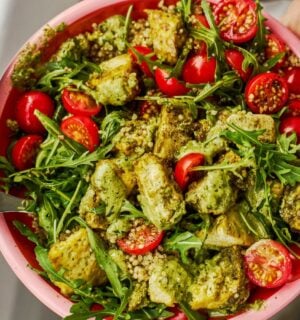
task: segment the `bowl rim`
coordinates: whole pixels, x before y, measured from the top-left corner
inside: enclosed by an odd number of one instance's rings
[[[19,279],[32,294],[45,305],[55,313],[62,317],[67,316],[73,303],[68,299],[60,294],[53,288],[40,276],[34,271],[28,267],[28,262],[25,258],[20,250],[17,246],[11,233],[4,215],[0,215],[0,250],[6,261]],[[43,31],[46,26],[54,27],[63,22],[67,24],[71,24],[81,18],[97,10],[101,9],[114,4],[131,3],[135,0],[91,0],[80,2],[63,11],[41,27],[39,30],[30,37],[12,59],[2,76],[0,83],[0,118],[2,115],[3,107],[5,103],[12,86],[10,78],[13,68],[18,56],[28,43],[37,43],[39,39],[43,36]],[[265,301],[265,307],[260,310],[251,310],[230,318],[236,320],[253,320],[254,316],[257,320],[266,320],[281,310],[300,294],[300,279],[285,285]],[[284,41],[299,58],[300,56],[300,39],[288,29],[268,13],[264,12],[264,16],[267,18],[266,25],[281,38],[284,33]]]

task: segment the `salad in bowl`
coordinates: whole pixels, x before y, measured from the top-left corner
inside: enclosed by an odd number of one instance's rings
[[[46,27],[42,38],[25,46],[2,79],[2,86],[11,81],[11,86],[3,102],[1,120],[2,133],[9,137],[1,147],[2,190],[24,197],[23,209],[33,215],[7,214],[1,221],[14,236],[14,240],[34,270],[29,270],[53,292],[67,302],[68,310],[56,311],[66,319],[212,319],[217,317],[239,319],[265,319],[275,312],[268,303],[277,295],[287,303],[300,292],[299,287],[300,175],[299,156],[300,126],[300,61],[293,44],[289,46],[276,30],[277,22],[263,14],[260,2],[251,0],[192,1],[188,0],[159,2],[151,0],[108,2],[97,8],[96,1],[78,4],[77,8],[86,6],[90,9],[75,22]]]

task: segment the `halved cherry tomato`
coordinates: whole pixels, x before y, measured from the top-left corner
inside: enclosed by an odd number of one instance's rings
[[[290,116],[300,116],[300,99],[293,99],[288,102],[288,109],[286,114]]]
[[[300,67],[291,67],[287,69],[285,73],[285,77],[288,84],[289,92],[292,93],[296,94],[300,94]]]
[[[286,46],[284,42],[276,35],[272,33],[267,35],[266,36],[266,48],[265,50],[266,54],[266,58],[269,59],[280,53],[286,53]],[[276,65],[275,67],[278,68],[282,66],[284,64],[285,60],[285,55]]]
[[[177,307],[176,306],[174,307],[170,307],[168,310],[173,313],[175,313],[170,317],[166,319],[170,320],[188,320],[188,319],[184,312]]]
[[[35,90],[33,90],[23,94],[17,102],[16,109],[16,119],[21,129],[27,133],[34,133],[41,134],[47,132],[43,126],[34,114],[34,110],[38,110],[47,116],[51,118],[53,115],[55,110],[53,101],[50,96],[43,92]]]
[[[172,96],[182,95],[186,94],[189,90],[186,86],[177,79],[174,77],[169,77],[169,72],[160,68],[155,69],[155,80],[157,85],[161,92],[165,94],[165,95]]]
[[[248,248],[245,253],[245,267],[246,273],[251,282],[252,282],[258,286],[268,288],[275,288],[284,285],[288,280],[291,274],[292,266],[291,258],[288,250],[280,243],[273,240],[268,239],[266,240],[260,240]]]
[[[62,93],[62,102],[65,109],[70,113],[74,115],[85,116],[93,116],[97,114],[101,111],[102,106],[96,103],[96,101],[90,96],[85,93],[76,91],[72,91],[72,89],[65,88]]]
[[[31,134],[23,137],[18,140],[15,144],[12,149],[12,162],[16,169],[21,170],[25,170],[30,168],[33,167],[38,153],[40,144],[42,143],[43,139],[44,138],[39,135]]]
[[[146,61],[139,62],[138,59],[138,58],[135,53],[131,50],[129,50],[129,52],[134,62],[138,63],[140,68],[146,76],[151,77],[153,77],[153,75]],[[150,54],[154,52],[149,48],[145,46],[134,46],[136,47],[132,47],[139,53],[145,56]],[[151,55],[151,60],[153,61],[157,60],[157,58],[154,54],[152,57]]]
[[[176,164],[174,172],[174,176],[175,180],[182,190],[185,190],[190,181],[196,173],[191,171],[192,168],[203,165],[205,161],[205,157],[203,154],[199,153],[191,153],[182,157]]]
[[[276,73],[270,72],[266,72],[257,75],[250,80],[247,84],[245,90],[245,96],[246,102],[251,111],[255,113],[268,114],[272,114],[277,112],[284,106],[287,101],[289,92],[287,83],[285,79]]]
[[[246,42],[250,40],[255,36],[258,29],[257,22],[256,5],[254,1],[250,0],[221,0],[216,5],[214,9],[214,15],[216,23],[220,30],[220,35],[224,40],[229,41],[238,44]]]
[[[226,61],[232,69],[236,71],[238,75],[242,78],[242,80],[246,82],[248,80],[252,73],[253,68],[249,67],[245,70],[242,67],[244,59],[244,55],[238,50],[232,49],[227,49],[225,52],[225,57]]]
[[[182,74],[184,81],[189,83],[196,84],[207,83],[214,82],[215,78],[217,61],[214,57],[208,57],[206,53],[201,53],[203,54],[198,54],[188,59],[184,65],[182,72]]]
[[[64,119],[61,124],[61,129],[64,134],[68,137],[83,145],[87,149],[91,152],[98,146],[100,141],[99,137],[98,128],[95,122],[90,118],[86,116],[71,116]]]
[[[164,236],[164,232],[157,229],[155,225],[149,224],[145,224],[142,220],[136,225],[134,225],[127,235],[123,238],[117,241],[118,246],[125,252],[129,254],[136,255],[143,255],[153,250],[158,247],[162,240]]]
[[[294,132],[297,136],[297,140],[299,144],[300,142],[300,116],[292,116],[290,117],[285,117],[281,120],[279,128],[280,133],[284,133],[289,134]]]

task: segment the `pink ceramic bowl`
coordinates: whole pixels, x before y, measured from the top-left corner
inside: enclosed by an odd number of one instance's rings
[[[43,303],[50,309],[61,317],[68,315],[72,303],[58,292],[53,286],[49,284],[35,272],[29,268],[29,264],[36,268],[40,268],[34,257],[33,246],[29,241],[19,234],[12,224],[13,220],[20,219],[20,214],[8,214],[0,217],[0,249],[5,259],[17,276],[30,291]],[[143,9],[151,7],[156,7],[158,0],[88,0],[77,4],[60,14],[47,24],[54,27],[65,21],[68,27],[61,36],[55,40],[55,45],[67,38],[90,28],[92,22],[99,22],[114,14],[125,14],[129,4],[134,4],[134,17],[139,17],[143,15]],[[256,293],[256,297],[266,299],[265,306],[261,311],[251,311],[231,317],[232,319],[239,320],[261,320],[268,319],[282,309],[300,294],[300,279],[289,283],[278,290],[262,290]],[[14,104],[19,94],[17,90],[13,89],[10,78],[16,58],[14,58],[1,79],[0,86],[0,133],[1,139],[0,152],[3,156],[9,143],[9,132],[5,124],[6,119],[14,116],[14,111],[10,106]],[[268,26],[289,45],[296,55],[300,57],[300,40],[271,16],[266,14]],[[43,28],[42,28],[28,40],[29,43],[38,43],[43,34]],[[26,223],[31,223],[27,216],[21,218]]]

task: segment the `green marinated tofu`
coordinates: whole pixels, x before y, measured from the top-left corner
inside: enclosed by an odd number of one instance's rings
[[[244,206],[241,204],[231,207],[228,212],[217,217],[208,231],[204,244],[205,247],[213,248],[217,248],[228,247],[236,245],[245,246],[249,246],[255,242],[255,238],[250,232],[242,220],[239,214],[239,210],[249,210],[249,206]],[[204,231],[200,230],[197,234],[201,239],[204,237]]]
[[[51,245],[48,255],[50,261],[56,271],[65,271],[63,275],[67,280],[81,280],[85,281],[85,284],[94,285],[100,285],[106,282],[107,278],[105,273],[98,265],[95,255],[92,250],[89,243],[87,232],[85,228],[80,228],[69,235],[66,239],[58,241]],[[63,294],[68,295],[74,293],[72,288],[71,288],[62,282],[53,281],[61,290]]]
[[[283,219],[286,223],[288,223],[291,228],[292,229],[296,231],[300,231],[300,184],[298,184],[294,187],[288,187],[285,192],[282,201],[280,210],[280,214]]]
[[[180,50],[186,41],[187,37],[182,18],[180,14],[176,14],[159,10],[146,10],[150,27],[150,34],[152,39],[153,47],[154,51],[158,58],[169,64],[174,65],[178,58]]]
[[[185,203],[182,195],[177,188],[176,184],[169,176],[167,169],[159,158],[151,154],[146,154],[136,161],[135,172],[137,179],[139,194],[138,199],[145,215],[154,225],[160,229],[169,229],[179,221],[186,212],[185,207]]]
[[[186,144],[191,138],[193,133],[192,130],[192,121],[193,121],[191,113],[188,108],[177,107],[173,106],[162,106],[161,112],[158,125],[158,129],[156,133],[156,138],[153,153],[159,157],[163,159],[170,160],[174,160],[175,154],[179,152],[180,148]]]
[[[222,170],[214,170],[208,172],[202,179],[191,184],[185,197],[186,203],[188,204],[196,210],[201,214],[222,214],[226,213],[228,209],[236,203],[237,195],[237,191],[234,187],[231,182],[231,178],[227,172]]]
[[[228,117],[227,123],[236,125],[244,130],[250,131],[259,130],[266,130],[260,135],[259,140],[265,142],[273,143],[276,139],[276,135],[275,122],[270,115],[260,114],[253,114],[249,112],[247,113],[243,112],[239,112]]]
[[[212,309],[227,308],[234,311],[237,307],[246,301],[249,296],[249,288],[248,283],[243,266],[243,259],[239,247],[230,247],[223,250],[212,258],[199,265],[198,276],[193,279],[193,283],[188,288],[188,292],[190,299],[189,304],[193,310],[204,309]]]
[[[111,160],[100,160],[97,164],[94,172],[91,178],[91,184],[81,201],[79,209],[80,214],[93,228],[101,227],[101,222],[98,226],[97,224],[102,217],[93,211],[101,204],[104,204],[106,216],[108,220],[115,219],[118,215],[121,209],[123,202],[126,198],[127,192],[125,185],[117,173],[117,168]]]
[[[154,265],[150,276],[149,283],[149,296],[151,301],[157,303],[162,303],[168,306],[172,306],[177,303],[186,299],[186,295],[187,291],[186,288],[190,286],[191,282],[191,278],[187,271],[183,267],[176,258],[167,258],[167,259],[159,261]]]
[[[147,282],[143,281],[145,282],[134,282],[133,286],[133,290],[130,296],[129,297],[128,307],[128,311],[133,311],[148,305],[149,304],[148,293],[148,286]]]
[[[140,92],[140,87],[137,72],[129,54],[124,54],[103,62],[100,66],[103,72],[99,73],[95,73],[91,74],[88,84],[95,92],[95,97],[97,101],[103,105],[121,106],[133,100]]]

